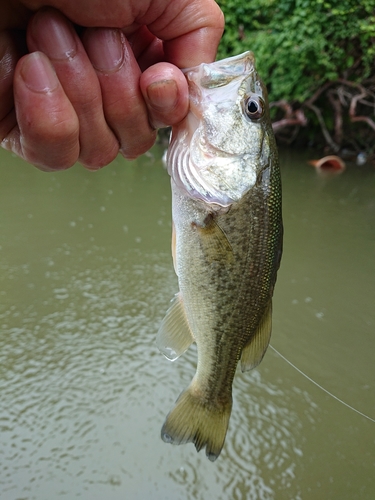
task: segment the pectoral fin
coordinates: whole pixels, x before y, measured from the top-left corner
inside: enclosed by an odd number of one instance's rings
[[[256,330],[255,334],[249,343],[243,348],[241,358],[241,368],[242,372],[248,371],[256,367],[261,361],[266,351],[270,341],[272,326],[272,302],[271,299]]]
[[[233,249],[226,235],[213,215],[209,214],[206,218],[204,226],[195,225],[195,226],[200,235],[200,241],[209,262],[220,261],[232,262],[234,258]]]
[[[194,340],[186,315],[181,295],[179,292],[174,298],[171,305],[167,311],[166,315],[163,320],[156,337],[156,342],[159,349],[169,360],[173,361],[186,351],[193,342]]]

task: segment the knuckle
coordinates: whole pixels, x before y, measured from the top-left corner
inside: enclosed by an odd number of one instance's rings
[[[122,141],[120,151],[123,156],[127,159],[134,159],[145,153],[154,145],[157,135],[156,129],[146,136],[144,134],[143,136],[135,134],[131,138],[130,136],[125,140]]]
[[[78,161],[86,168],[90,170],[96,170],[101,168],[107,165],[113,161],[116,157],[118,153],[118,147],[111,150],[107,151],[96,150],[92,151],[86,155],[80,155]]]
[[[95,131],[97,132],[88,135],[83,133],[81,140],[81,147],[79,161],[82,165],[91,170],[96,170],[107,165],[115,159],[119,150],[119,142],[109,129],[102,129]]]
[[[80,94],[78,98],[76,96],[74,104],[77,112],[81,118],[87,117],[90,118],[94,116],[99,112],[101,113],[102,109],[102,103],[101,94],[99,93],[88,90],[86,94]]]
[[[24,154],[25,160],[32,164],[38,168],[43,171],[61,171],[66,170],[71,167],[76,163],[77,156],[73,155],[69,156],[68,154],[61,156],[49,156],[45,158],[41,157],[40,155],[33,152],[29,152],[24,150]]]
[[[27,131],[27,135],[32,141],[43,142],[47,144],[56,145],[74,142],[78,140],[79,129],[78,118],[74,115],[66,116],[65,114],[51,112],[48,117],[48,120],[39,120],[35,119],[28,122],[25,132]]]
[[[75,119],[57,120],[49,120],[48,127],[43,124],[33,124],[27,127],[27,134],[22,134],[22,147],[24,156],[27,161],[44,170],[64,170],[71,167],[77,161],[79,150],[79,143],[78,139],[79,129],[78,124]]]

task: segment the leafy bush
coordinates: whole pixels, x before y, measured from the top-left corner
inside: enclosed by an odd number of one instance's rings
[[[218,53],[219,59],[250,50],[256,55],[258,71],[267,85],[270,101],[274,103],[271,112],[275,131],[279,139],[290,144],[298,137],[298,143],[320,145],[325,142],[332,151],[337,152],[345,147],[355,154],[365,151],[368,157],[375,156],[375,0],[217,0],[225,15],[226,28]]]
[[[257,57],[257,68],[267,84],[271,100],[285,99],[290,102],[303,102],[326,82],[340,78],[361,82],[375,73],[375,0],[217,0],[226,17],[226,28],[219,50],[219,57],[226,57],[251,49]]]

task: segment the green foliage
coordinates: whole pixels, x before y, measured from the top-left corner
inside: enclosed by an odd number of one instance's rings
[[[219,50],[218,58],[226,57],[250,50],[256,55],[258,70],[267,84],[271,100],[285,99],[290,102],[297,101],[302,102],[307,99],[323,84],[327,81],[343,78],[359,82],[375,74],[375,0],[217,0],[226,17],[226,28]]]

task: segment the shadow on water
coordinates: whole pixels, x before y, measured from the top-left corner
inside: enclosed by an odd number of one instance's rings
[[[213,465],[190,445],[175,447],[162,443],[159,431],[167,413],[194,373],[196,354],[194,347],[173,364],[158,353],[154,340],[157,329],[177,286],[170,255],[170,204],[169,179],[160,162],[161,151],[154,149],[154,155],[129,164],[119,159],[95,175],[77,167],[60,174],[44,174],[0,150],[0,486],[2,500],[68,498],[121,500],[168,499],[314,499],[318,498],[371,499],[375,488],[375,426],[326,395],[270,350],[258,369],[248,374],[237,373],[234,384],[234,404],[226,443],[221,456]],[[375,170],[352,167],[336,178],[319,178],[303,156],[284,152],[282,158],[284,190],[285,252],[275,293],[273,346],[312,378],[351,405],[374,418],[374,339]]]

